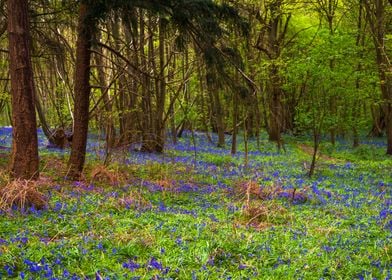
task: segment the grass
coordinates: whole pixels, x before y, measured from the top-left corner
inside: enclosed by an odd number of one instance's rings
[[[391,279],[392,268],[392,159],[381,155],[382,145],[366,144],[366,149],[374,149],[378,161],[358,155],[342,143],[332,152],[320,159],[315,178],[307,179],[305,167],[311,157],[293,141],[287,141],[286,152],[279,153],[274,145],[264,141],[258,151],[254,142],[250,143],[249,163],[245,167],[243,149],[232,158],[228,149],[219,149],[208,143],[203,135],[197,135],[196,140],[199,147],[195,154],[192,138],[186,137],[175,146],[169,144],[166,155],[146,154],[129,151],[127,155],[105,167],[91,157],[86,167],[84,182],[66,182],[61,171],[67,158],[62,153],[41,151],[42,175],[51,179],[52,184],[38,189],[48,198],[48,208],[41,210],[26,206],[25,211],[1,212],[0,217],[0,279]]]

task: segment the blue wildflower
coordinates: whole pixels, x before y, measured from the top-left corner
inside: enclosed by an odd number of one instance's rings
[[[152,257],[149,262],[148,265],[148,267],[153,269],[162,270],[163,268],[162,264],[155,259],[155,257]]]
[[[13,267],[9,265],[5,265],[4,268],[5,271],[7,272],[8,276],[12,276],[14,273],[14,269]]]
[[[68,270],[64,269],[63,273],[63,277],[65,278],[69,278],[70,276],[70,274]]]
[[[159,211],[164,212],[168,211],[167,210],[167,207],[165,205],[162,201],[160,201],[159,206]]]
[[[123,263],[123,268],[126,268],[133,272],[134,270],[135,272],[135,270],[140,268],[140,264],[137,263],[131,260],[130,260],[127,262]]]
[[[102,242],[99,242],[97,245],[97,249],[102,250],[104,250],[104,246],[103,246]]]
[[[181,238],[181,237],[178,237],[175,242],[176,244],[180,246],[180,244],[181,246],[183,242]]]
[[[247,268],[247,266],[243,264],[240,264],[238,268],[240,269],[238,270],[242,270]]]
[[[219,221],[214,214],[210,214],[212,215],[209,215],[209,217],[211,220],[211,221],[215,222],[219,222]]]

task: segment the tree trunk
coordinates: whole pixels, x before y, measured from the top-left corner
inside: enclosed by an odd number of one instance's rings
[[[121,145],[128,144],[132,142],[131,132],[131,122],[134,121],[130,119],[130,115],[129,111],[133,109],[128,106],[130,102],[129,99],[130,95],[127,91],[127,85],[130,84],[127,80],[126,71],[127,67],[118,57],[115,61],[115,66],[121,74],[118,78],[118,96],[116,104],[117,105],[119,122],[119,139],[118,143]],[[111,34],[113,38],[113,44],[116,50],[121,50],[122,46],[121,44],[123,41],[121,37],[120,20],[119,22],[120,13],[114,13],[114,18],[111,22],[110,26],[111,30]],[[131,42],[132,39],[130,35],[130,28],[128,25],[128,20],[124,16],[123,22],[125,38],[126,42]],[[127,47],[127,55],[129,58],[129,50]]]
[[[269,99],[270,105],[269,128],[268,132],[270,141],[275,141],[279,144],[281,139],[282,119],[282,103],[281,99],[282,95],[280,80],[278,68],[274,63],[270,70],[270,85],[269,92],[270,96]]]
[[[357,127],[359,124],[360,113],[361,107],[359,98],[355,98],[352,114],[352,121],[353,143],[353,148],[357,148],[360,145],[358,128]],[[365,43],[365,33],[363,29],[364,25],[363,24],[364,15],[363,14],[363,0],[359,0],[358,11],[357,31],[356,44],[357,47],[364,47]],[[362,49],[359,53],[359,61],[357,67],[357,71],[360,73],[363,67],[362,62],[364,55]],[[355,87],[358,92],[361,87],[361,80],[358,75],[355,82]]]
[[[79,9],[78,36],[76,48],[75,93],[74,116],[75,120],[73,132],[73,136],[71,153],[69,161],[69,171],[68,176],[72,179],[78,180],[82,172],[85,161],[86,148],[87,142],[89,117],[90,77],[90,63],[91,53],[90,49],[91,45],[92,31],[93,21],[88,18],[89,7],[87,4],[81,3]]]
[[[144,152],[153,152],[155,144],[153,132],[152,119],[152,107],[151,84],[151,80],[149,76],[142,74],[142,82],[141,86],[142,90],[142,104],[141,104],[143,119],[143,124],[141,128],[142,132],[142,143],[141,150]],[[141,10],[140,19],[140,34],[139,34],[141,66],[144,71],[148,73],[151,69],[144,49],[148,39],[146,40],[146,25],[144,17],[144,14]],[[150,58],[151,50],[149,45],[148,54]]]
[[[99,84],[101,89],[101,93],[104,104],[103,105],[103,111],[105,112],[102,117],[102,125],[104,126],[105,136],[105,163],[109,159],[111,150],[115,146],[116,138],[116,131],[113,119],[114,119],[112,108],[112,101],[108,93],[107,77],[104,68],[105,65],[103,57],[103,48],[99,46],[98,53],[94,56],[97,66],[97,71]]]
[[[170,91],[170,104],[168,114],[169,114],[170,122],[170,126],[171,136],[173,144],[177,144],[177,132],[175,119],[175,115],[174,108],[175,98],[174,94]],[[172,82],[175,78],[176,64],[176,54],[173,54],[173,56],[171,66],[169,69],[168,76],[168,83]],[[166,52],[169,53],[169,51]]]
[[[277,61],[281,58],[281,54],[291,17],[290,13],[284,20],[282,9],[283,0],[276,0],[269,3],[268,8],[268,12],[270,16],[268,23],[263,20],[260,21],[265,27],[259,34],[258,42],[256,47],[265,53],[268,57],[270,61],[269,72],[269,78],[267,82],[267,94],[269,114],[269,119],[266,120],[268,129],[269,139],[271,141],[276,141],[279,148],[281,145],[281,133],[285,128],[283,125],[283,112],[284,108],[282,102],[283,97],[282,84],[282,79]]]
[[[127,93],[127,104],[124,104],[129,112],[126,115],[124,121],[124,127],[126,134],[126,138],[122,138],[126,140],[124,144],[137,142],[140,138],[140,132],[137,127],[140,122],[140,115],[138,111],[139,109],[137,106],[138,100],[139,84],[139,80],[132,78],[131,80],[127,80],[129,90]],[[140,67],[139,50],[138,52],[139,44],[139,27],[137,22],[133,22],[132,18],[137,18],[137,11],[135,10],[128,11],[123,11],[123,20],[124,32],[125,38],[127,43],[131,42],[132,48],[127,48],[126,51],[127,57],[130,57],[137,69],[131,68],[128,69],[132,76],[137,77],[140,73],[136,70]]]
[[[376,0],[372,1],[366,0],[364,4],[366,9],[368,22],[372,31],[374,45],[376,50],[376,64],[377,62],[380,81],[380,85],[382,96],[382,109],[384,113],[387,138],[387,154],[392,156],[392,74],[392,65],[391,65],[386,46],[386,30],[387,26],[386,11],[387,5],[385,0]]]
[[[10,67],[12,102],[12,114],[13,132],[12,153],[10,165],[12,178],[31,179],[35,179],[39,177],[39,169],[38,146],[36,117],[34,100],[35,94],[32,66],[30,56],[30,38],[28,12],[28,0],[9,0],[7,5],[8,9],[8,25],[9,45]]]
[[[315,171],[316,163],[317,159],[317,155],[320,143],[320,134],[317,128],[314,125],[313,132],[313,151],[311,165],[309,171],[308,176],[310,179],[313,175]]]
[[[156,139],[155,152],[163,152],[165,141],[165,130],[164,115],[166,95],[166,86],[165,69],[166,65],[165,52],[165,46],[166,24],[165,19],[161,18],[159,20],[159,82],[158,80],[159,87],[157,92],[156,109]]]
[[[238,128],[239,110],[239,101],[238,94],[237,92],[233,92],[233,130],[232,139],[231,154],[234,155],[237,153],[237,140]]]
[[[213,112],[212,116],[213,122],[213,128],[216,128],[216,132],[218,133],[218,140],[217,147],[225,147],[224,122],[224,114],[221,102],[221,99],[219,95],[219,91],[217,85],[217,77],[213,70],[209,69],[212,67],[207,65],[207,78],[206,76],[207,84],[207,89],[209,93],[211,100],[212,112]]]

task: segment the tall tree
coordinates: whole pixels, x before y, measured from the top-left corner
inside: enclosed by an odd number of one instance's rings
[[[387,0],[365,0],[364,2],[366,11],[366,15],[370,28],[376,52],[376,60],[380,81],[380,85],[382,96],[382,105],[385,116],[385,120],[387,137],[387,154],[392,155],[392,66],[386,43],[386,36],[392,20],[390,16],[388,18],[388,4]]]
[[[337,26],[337,10],[339,6],[339,0],[315,0],[315,6],[320,16],[327,22],[330,39],[332,41],[335,35],[336,30]],[[329,104],[331,119],[332,120],[330,130],[330,135],[331,143],[335,146],[336,138],[336,123],[337,113],[338,99],[334,91],[330,89],[329,96]],[[333,57],[329,59],[329,67],[331,71],[334,71],[335,65],[335,61]]]
[[[284,12],[284,6],[285,2],[282,0],[272,0],[265,2],[266,11],[265,11],[264,15],[259,14],[258,19],[263,26],[260,32],[256,46],[256,48],[260,50],[266,54],[270,62],[268,71],[269,77],[267,85],[269,111],[270,113],[268,127],[269,140],[277,142],[280,147],[281,143],[281,131],[284,130],[283,122],[284,108],[283,104],[284,94],[282,87],[283,82],[280,72],[279,59],[281,59],[281,55],[284,47],[289,24],[292,15]]]
[[[30,38],[28,8],[28,0],[8,0],[7,4],[8,18],[8,29],[9,45],[10,67],[12,102],[12,112],[13,132],[12,153],[10,167],[12,177],[24,179],[36,179],[39,175],[39,168],[38,147],[36,118],[34,102],[35,94],[32,65],[30,55]]]
[[[181,33],[188,33],[192,39],[199,42],[199,46],[203,46],[207,46],[208,49],[215,47],[215,38],[222,36],[223,32],[219,24],[219,20],[223,20],[242,23],[241,19],[233,8],[225,5],[220,6],[210,0],[206,1],[133,1],[96,1],[86,0],[80,2],[79,11],[78,36],[76,47],[76,58],[75,85],[74,134],[70,159],[68,177],[75,179],[79,178],[83,169],[85,158],[89,118],[90,85],[89,83],[91,54],[90,49],[92,42],[92,35],[94,31],[97,19],[103,19],[109,11],[119,9],[131,9],[136,6],[154,13],[160,13],[166,16],[180,29]],[[150,40],[149,49],[151,52],[153,45]],[[164,143],[160,143],[157,148],[160,150]],[[150,104],[145,104],[143,104],[150,109]],[[144,101],[148,102],[148,98],[144,97]],[[202,51],[207,49],[202,47]],[[163,96],[166,94],[159,92]],[[141,54],[141,58],[145,55]],[[149,128],[153,128],[151,124]]]
[[[73,137],[71,153],[69,161],[69,167],[68,176],[72,179],[78,179],[80,176],[84,166],[87,140],[89,118],[90,86],[90,69],[92,30],[93,24],[93,20],[91,17],[91,7],[89,4],[81,2],[79,9],[78,36],[76,47],[75,92],[74,118]]]

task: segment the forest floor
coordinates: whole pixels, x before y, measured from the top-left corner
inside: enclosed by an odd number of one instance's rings
[[[164,155],[137,153],[132,148],[113,151],[110,164],[103,167],[101,150],[97,138],[91,138],[84,180],[73,183],[64,179],[68,151],[47,150],[42,135],[40,136],[41,180],[36,185],[48,198],[48,208],[43,210],[28,208],[23,211],[0,212],[0,279],[288,279],[392,279],[392,158],[384,155],[385,145],[382,139],[374,141],[364,139],[361,148],[351,150],[349,143],[342,141],[333,146],[323,144],[315,176],[310,179],[306,176],[310,160],[309,145],[301,139],[287,138],[286,151],[279,152],[274,144],[262,140],[259,149],[253,139],[249,144],[249,152],[247,161],[241,143],[239,152],[231,157],[229,149],[220,149],[207,142],[205,135],[197,133],[195,139],[188,134],[175,145],[169,143]],[[5,169],[7,158],[0,155],[0,163]],[[1,145],[10,143],[5,136]]]

